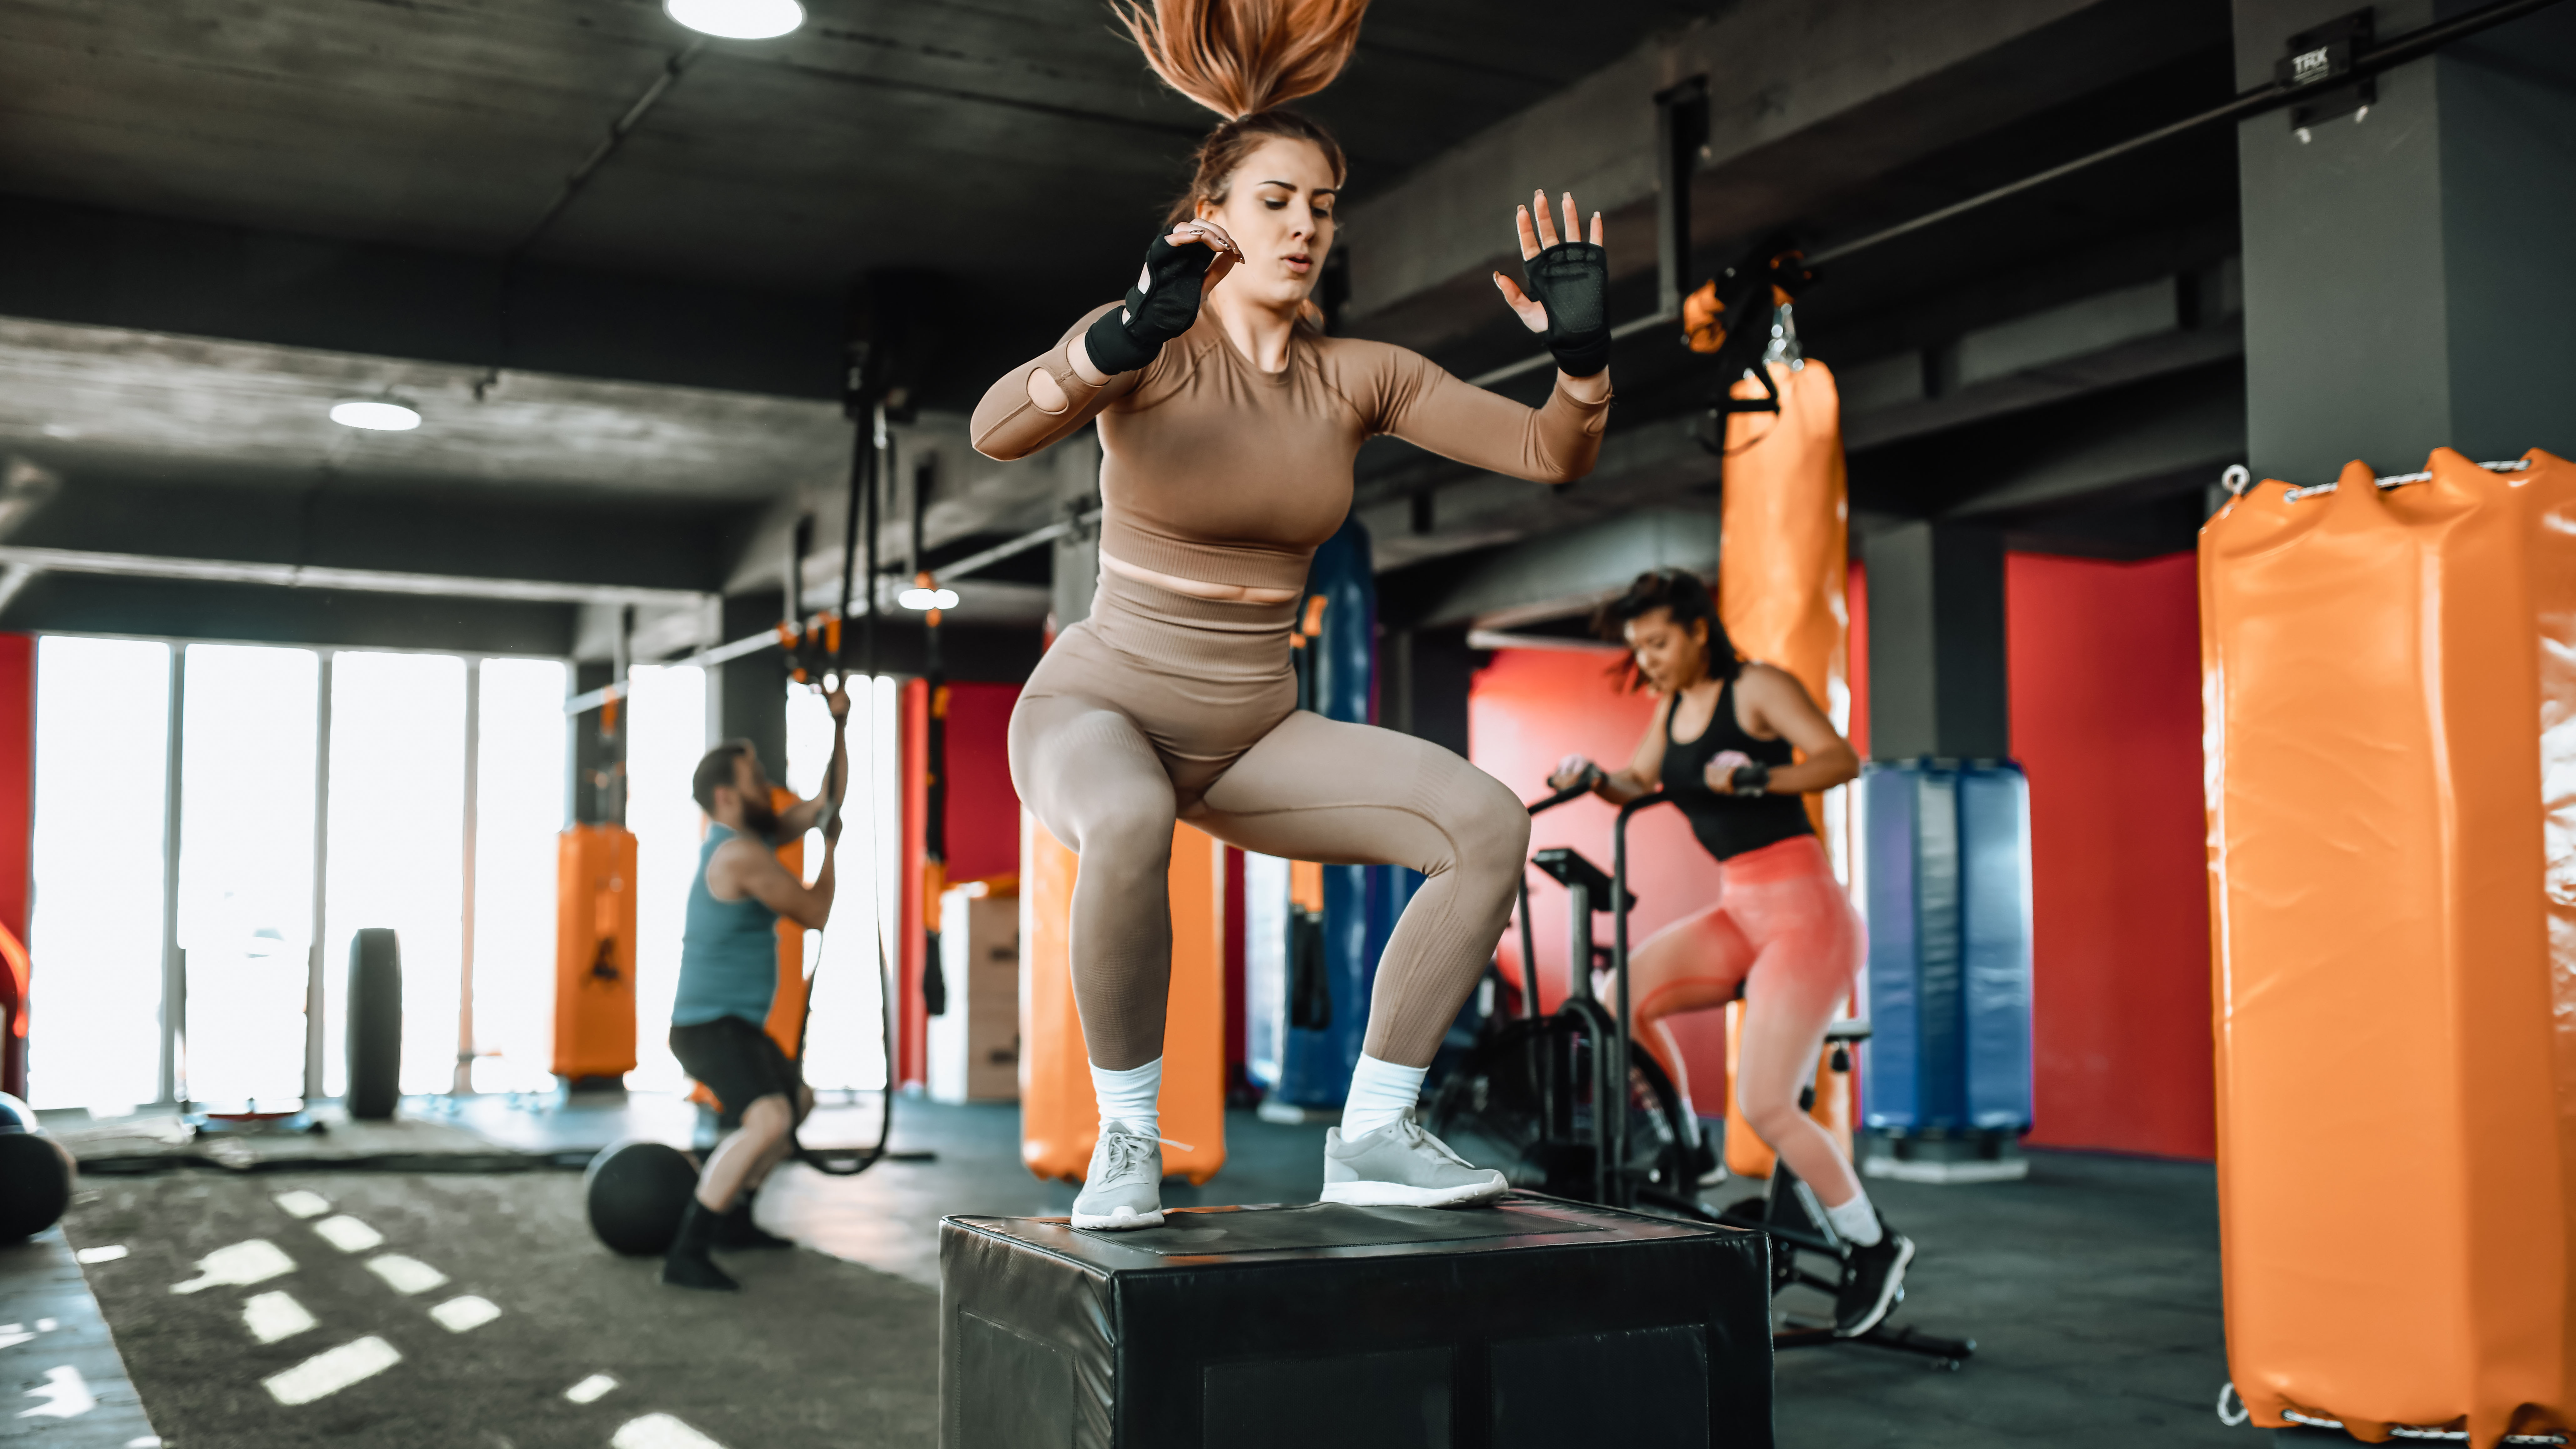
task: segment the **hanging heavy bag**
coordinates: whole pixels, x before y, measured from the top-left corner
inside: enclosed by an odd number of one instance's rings
[[[1325,1030],[1332,1024],[1332,997],[1327,969],[1323,923],[1321,917],[1295,906],[1289,912],[1289,1022],[1292,1027],[1308,1030]]]
[[[398,935],[392,928],[366,928],[356,931],[351,940],[348,976],[348,1008],[346,1032],[347,1080],[346,1109],[355,1120],[391,1120],[399,1101],[402,1039],[402,987]]]

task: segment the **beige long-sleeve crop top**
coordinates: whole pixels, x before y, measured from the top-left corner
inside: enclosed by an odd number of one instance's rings
[[[1356,451],[1370,435],[1390,434],[1466,464],[1535,481],[1566,482],[1586,475],[1597,459],[1609,401],[1581,404],[1559,387],[1537,410],[1469,385],[1407,348],[1298,330],[1282,373],[1261,373],[1237,350],[1207,311],[1147,367],[1092,386],[1074,372],[1066,349],[1105,308],[1086,314],[1046,353],[995,381],[974,413],[971,434],[978,450],[1000,461],[1029,456],[1098,417],[1102,444],[1102,552],[1131,565],[1209,584],[1288,590],[1302,588],[1311,554],[1341,526],[1351,504]],[[1031,371],[1044,370],[1061,387],[1067,403],[1059,412],[1043,412],[1028,395]]]

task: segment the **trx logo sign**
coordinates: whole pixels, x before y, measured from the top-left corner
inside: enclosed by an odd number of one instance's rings
[[[2347,75],[2353,71],[2356,53],[2371,49],[2374,31],[2371,12],[2365,8],[2288,37],[2283,55],[2275,64],[2274,82],[2284,89],[2302,88]]]

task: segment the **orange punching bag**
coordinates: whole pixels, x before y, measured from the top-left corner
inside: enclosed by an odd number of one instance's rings
[[[1816,361],[1767,363],[1779,396],[1780,412],[1736,413],[1727,417],[1718,598],[1721,622],[1741,654],[1790,672],[1838,725],[1846,707],[1848,509],[1837,390],[1830,369]],[[1774,1155],[1741,1117],[1733,1087],[1742,1004],[1727,1006],[1728,1078],[1726,1165],[1735,1175],[1768,1177]],[[1852,1073],[1832,1070],[1830,1050],[1818,1063],[1814,1116],[1834,1134],[1847,1157],[1852,1152]],[[1822,796],[1809,794],[1804,801],[1821,839],[1825,837]],[[1758,385],[1743,379],[1732,390],[1737,397],[1761,396]]]
[[[558,929],[552,1073],[568,1083],[591,1079],[616,1080],[635,1068],[637,1033],[635,989],[637,922],[635,883],[637,838],[620,825],[578,823],[558,836]]]
[[[1022,1007],[1021,1100],[1024,1162],[1041,1178],[1078,1182],[1086,1171],[1098,1132],[1097,1104],[1071,983],[1069,920],[1078,859],[1023,810],[1021,879]],[[1187,1147],[1163,1147],[1164,1171],[1197,1184],[1207,1182],[1224,1164],[1224,871],[1221,844],[1189,825],[1176,825],[1169,879],[1173,943],[1160,1110],[1160,1134]]]
[[[2199,554],[2222,1253],[2227,1349],[2234,1386],[2258,1426],[2328,1420],[2365,1442],[2462,1432],[2475,1449],[2576,1424],[2576,871],[2576,466],[2535,451],[2518,466],[2491,470],[2443,448],[2423,473],[2379,480],[2360,462],[2318,489],[2264,481],[2230,502],[2202,530]]]

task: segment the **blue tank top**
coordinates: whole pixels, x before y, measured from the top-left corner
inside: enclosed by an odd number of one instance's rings
[[[716,849],[737,832],[711,823],[687,897],[680,968],[672,1013],[673,1026],[697,1025],[731,1015],[763,1026],[771,1009],[779,972],[778,943],[775,930],[777,914],[752,896],[733,902],[716,901],[706,885],[706,869]]]

